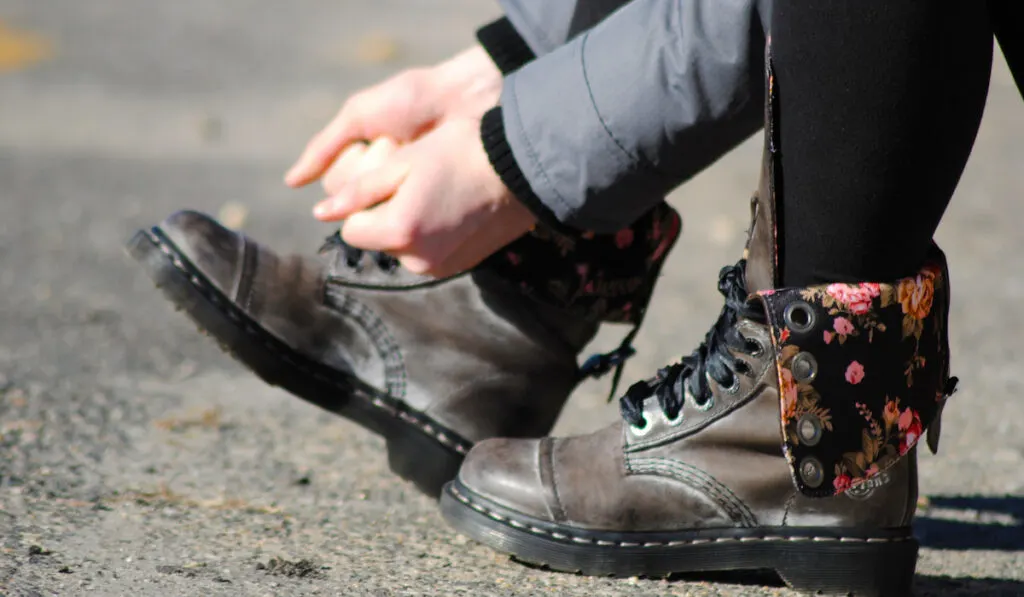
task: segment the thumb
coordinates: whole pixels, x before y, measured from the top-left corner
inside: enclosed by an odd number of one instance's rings
[[[402,252],[407,246],[409,241],[408,236],[400,228],[402,219],[393,202],[385,202],[373,208],[357,212],[345,219],[341,229],[342,237],[347,243],[365,250],[388,252]]]
[[[366,210],[392,197],[409,174],[409,164],[402,160],[391,160],[371,170],[364,172],[346,186],[334,197],[321,202],[314,207],[314,216],[321,221],[335,221],[357,216],[361,210]]]

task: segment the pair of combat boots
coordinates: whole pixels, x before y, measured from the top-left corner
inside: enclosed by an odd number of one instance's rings
[[[522,237],[470,272],[442,280],[412,275],[386,255],[357,250],[333,235],[315,259],[280,255],[196,212],[181,212],[132,238],[129,249],[167,296],[227,350],[265,380],[385,437],[391,470],[440,500],[443,515],[456,529],[493,548],[553,569],[597,575],[662,576],[676,572],[773,569],[794,589],[810,592],[909,595],[919,548],[910,528],[917,504],[916,443],[928,430],[931,449],[937,449],[939,413],[956,380],[950,378],[946,327],[950,294],[945,258],[937,246],[918,274],[904,279],[800,288],[779,287],[775,225],[773,82],[769,62],[762,183],[751,202],[752,222],[743,260],[722,269],[718,283],[725,305],[702,344],[689,356],[628,389],[620,400],[622,421],[586,436],[563,438],[546,437],[578,381],[620,367],[643,318],[660,268],[680,232],[680,218],[664,203],[613,236],[542,228]],[[635,327],[618,349],[578,364],[578,355],[604,322],[632,323]]]

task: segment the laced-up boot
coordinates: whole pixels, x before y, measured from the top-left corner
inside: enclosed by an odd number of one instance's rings
[[[929,444],[936,447],[939,410],[956,383],[948,377],[947,319],[950,293],[945,258],[937,246],[917,274],[906,279],[780,289],[776,274],[773,126],[767,126],[762,182],[752,201],[752,224],[743,261],[722,270],[718,284],[726,304],[702,344],[689,356],[629,388],[620,401],[622,420],[592,434],[568,438],[492,439],[476,444],[442,498],[442,512],[451,525],[466,535],[523,561],[592,575],[663,576],[673,573],[774,569],[790,587],[815,593],[909,596],[919,547],[910,530],[918,495],[915,445],[931,425]],[[772,79],[769,59],[767,122],[772,125]]]
[[[390,468],[434,497],[454,475],[472,443],[493,436],[538,437],[548,433],[566,400],[579,381],[617,368],[633,352],[630,343],[640,324],[659,271],[681,228],[678,213],[662,203],[630,227],[614,235],[576,234],[543,228],[522,237],[470,272],[444,279],[413,275],[385,254],[364,252],[345,244],[338,233],[328,238],[317,259],[277,253],[193,210],[178,212],[151,229],[138,231],[127,247],[168,299],[237,359],[269,383],[360,424],[386,438]],[[590,342],[602,321],[633,324],[633,330],[618,349],[577,364],[578,353]]]

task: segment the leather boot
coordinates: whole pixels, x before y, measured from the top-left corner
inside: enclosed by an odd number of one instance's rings
[[[385,254],[364,252],[345,244],[338,233],[328,238],[317,259],[277,253],[195,211],[178,212],[151,229],[138,231],[127,248],[176,308],[184,311],[228,352],[265,380],[385,437],[391,470],[429,494],[437,497],[443,484],[453,478],[472,443],[493,436],[538,437],[548,433],[568,396],[582,378],[600,375],[618,365],[633,352],[629,343],[641,322],[660,267],[679,233],[680,219],[668,205],[662,204],[616,235],[575,234],[543,228],[522,237],[472,271],[443,280],[411,274]],[[635,325],[620,348],[577,365],[578,354],[594,336],[602,321]]]
[[[909,596],[919,550],[911,529],[918,493],[915,446],[956,384],[948,376],[947,321],[949,289],[945,259],[937,247],[917,275],[899,280],[779,289],[777,275],[771,67],[769,60],[766,141],[761,185],[752,202],[752,224],[744,260],[723,269],[718,283],[726,304],[702,344],[692,355],[633,386],[620,398],[622,420],[590,435],[566,438],[490,439],[475,446],[441,499],[445,520],[471,538],[527,562],[591,575],[664,576],[672,573],[772,569],[793,589],[841,594]]]

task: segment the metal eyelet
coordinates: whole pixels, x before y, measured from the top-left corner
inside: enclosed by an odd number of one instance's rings
[[[681,407],[675,418],[669,419],[667,415],[664,411],[661,411],[661,416],[665,424],[670,427],[677,427],[683,423],[684,417],[684,411]]]
[[[785,309],[783,315],[785,324],[792,332],[803,333],[809,331],[814,328],[815,318],[815,313],[813,308],[807,303],[803,301],[798,301],[788,305]]]
[[[694,406],[698,411],[705,412],[711,409],[715,403],[715,398],[714,393],[711,393],[705,401],[701,402],[697,401],[690,392],[687,387],[685,396],[687,400],[694,405]],[[738,380],[734,385],[738,386]],[[710,384],[710,378],[708,378]]]
[[[813,489],[818,487],[824,482],[824,473],[821,463],[814,457],[808,456],[802,460],[799,466],[799,474],[805,485]]]
[[[810,447],[817,445],[822,438],[823,432],[821,421],[815,414],[807,413],[799,418],[796,424],[796,432],[801,444]]]
[[[636,437],[643,437],[647,435],[651,432],[654,427],[651,421],[645,419],[645,425],[642,427],[637,427],[633,425],[629,425],[630,432]]]
[[[732,371],[733,383],[728,386],[721,385],[714,381],[706,371],[705,373],[705,377],[710,388],[713,382],[725,392],[731,394],[736,394],[740,388],[740,376],[734,371]]]
[[[818,365],[816,359],[812,354],[805,352],[800,352],[792,358],[789,368],[792,373],[795,380],[802,383],[810,383],[815,379],[818,371]]]
[[[764,344],[761,340],[751,337],[745,337],[744,340],[748,343],[754,344],[757,348],[747,354],[754,358],[759,358],[766,352],[766,348]]]

